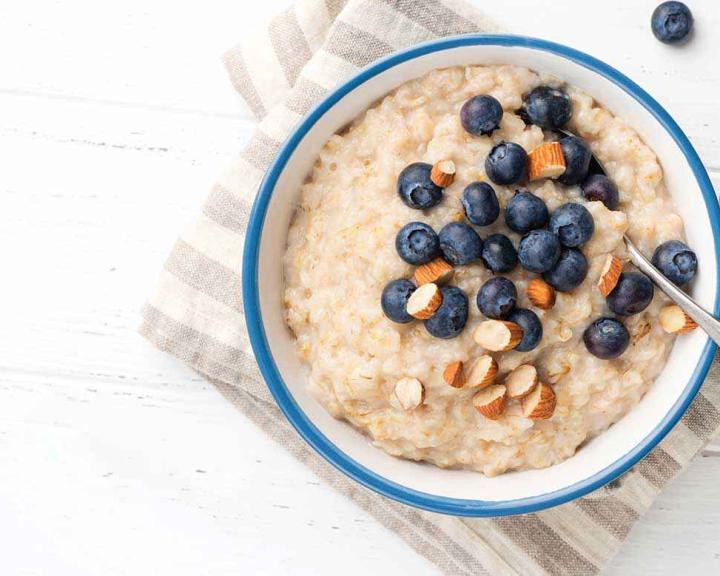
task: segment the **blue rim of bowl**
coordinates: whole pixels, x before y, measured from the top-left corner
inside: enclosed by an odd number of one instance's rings
[[[713,342],[708,339],[698,364],[682,394],[658,426],[630,451],[610,465],[591,476],[570,486],[538,496],[502,501],[489,501],[449,498],[411,489],[383,477],[361,465],[334,445],[309,419],[300,408],[287,388],[273,360],[266,337],[260,311],[257,277],[259,248],[266,212],[278,178],[296,147],[321,116],[346,95],[371,78],[400,63],[431,53],[463,46],[490,45],[509,47],[526,47],[555,54],[591,70],[616,84],[648,110],[673,138],[687,160],[701,189],[713,231],[717,270],[716,279],[715,316],[720,312],[720,299],[717,291],[720,287],[720,208],[708,175],[700,159],[684,133],[667,112],[646,92],[623,74],[598,59],[563,45],[539,39],[521,36],[476,34],[444,38],[420,44],[385,57],[373,63],[331,92],[305,116],[280,149],[261,184],[249,218],[242,265],[242,288],[246,318],[251,344],[264,379],[281,410],[303,439],[332,465],[364,486],[390,498],[418,508],[441,513],[466,516],[500,516],[528,513],[555,506],[580,497],[600,487],[623,474],[658,444],[680,419],[697,393],[710,367],[716,348]]]

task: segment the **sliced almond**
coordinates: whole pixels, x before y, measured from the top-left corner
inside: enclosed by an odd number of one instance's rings
[[[417,285],[420,286],[428,283],[443,284],[451,279],[454,273],[454,268],[442,258],[440,257],[420,266],[415,270],[414,277]]]
[[[454,181],[456,169],[454,162],[451,160],[444,160],[435,163],[431,169],[430,178],[433,183],[438,186],[444,188],[451,185]]]
[[[450,386],[454,388],[462,388],[465,382],[465,380],[463,368],[464,366],[462,361],[456,361],[447,365],[443,373],[443,380]]]
[[[512,322],[500,320],[487,320],[480,323],[473,333],[473,337],[476,343],[487,350],[494,351],[507,351],[513,349],[521,340],[523,336],[523,329],[517,324]]]
[[[493,420],[497,419],[504,413],[506,402],[506,387],[503,385],[493,385],[478,392],[473,398],[473,405],[478,412],[487,418]]]
[[[677,305],[670,305],[663,308],[659,314],[659,319],[661,327],[668,333],[683,334],[691,332],[697,328],[698,324],[691,318]]]
[[[428,283],[421,286],[414,291],[407,302],[407,312],[415,318],[423,320],[427,319],[433,316],[436,311],[442,303],[442,296],[440,290],[436,284],[432,283]]]
[[[534,390],[538,383],[538,374],[536,368],[531,365],[521,365],[509,373],[505,379],[504,383],[507,389],[508,397],[515,399],[521,399],[527,396]]]
[[[565,172],[566,166],[561,146],[559,142],[547,142],[532,150],[528,155],[528,176],[529,180],[535,180],[543,178],[556,178]]]
[[[423,403],[425,394],[423,385],[418,379],[410,377],[404,377],[396,383],[394,391],[395,397],[398,403],[403,410],[413,410]]]
[[[617,285],[623,266],[622,262],[615,256],[611,254],[606,256],[597,285],[598,289],[603,296],[603,297],[607,297]]]
[[[522,400],[523,415],[533,420],[542,420],[550,418],[553,414],[556,406],[556,397],[554,392],[550,386],[540,382],[531,393],[526,398]]]
[[[483,355],[476,360],[473,364],[466,380],[468,387],[483,388],[491,384],[494,380],[498,371],[498,364],[490,355]]]
[[[542,278],[536,277],[529,282],[527,288],[527,295],[532,304],[537,307],[544,310],[549,310],[554,306],[556,299],[556,294],[555,289],[543,280]]]

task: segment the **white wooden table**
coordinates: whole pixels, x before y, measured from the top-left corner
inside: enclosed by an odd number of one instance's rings
[[[183,366],[152,348],[135,333],[141,307],[180,228],[192,219],[215,177],[247,139],[253,124],[228,84],[218,58],[222,51],[286,1],[217,0],[203,3],[138,0],[118,2],[28,0],[2,3],[0,10],[0,356],[0,573],[9,575],[302,574],[435,573],[435,569],[360,510],[326,486],[265,437],[212,388]],[[698,33],[692,44],[678,50],[662,46],[653,39],[647,23],[655,1],[606,0],[602,2],[495,0],[482,3],[487,13],[513,31],[544,36],[592,53],[632,76],[663,103],[690,135],[720,190],[720,11],[715,0],[692,1]],[[720,442],[705,451],[641,521],[609,571],[614,574],[707,573],[720,571]],[[534,29],[542,12],[543,34]]]

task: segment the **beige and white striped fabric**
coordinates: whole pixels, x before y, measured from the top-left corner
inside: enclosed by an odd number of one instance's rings
[[[579,501],[527,516],[492,519],[455,518],[419,511],[378,496],[344,477],[308,448],[281,415],[261,379],[252,356],[244,326],[239,271],[245,229],[251,203],[266,168],[291,129],[320,97],[366,64],[397,49],[440,36],[479,31],[493,31],[495,27],[472,8],[455,0],[301,0],[241,45],[227,53],[225,60],[233,83],[259,121],[257,131],[236,162],[211,191],[198,220],[179,238],[162,272],[158,287],[145,307],[141,333],[160,348],[178,357],[214,383],[243,413],[322,478],[367,511],[448,574],[596,574],[621,545],[635,521],[645,512],[661,490],[717,431],[720,423],[720,371],[714,367],[703,389],[682,420],[661,445],[623,477]]]

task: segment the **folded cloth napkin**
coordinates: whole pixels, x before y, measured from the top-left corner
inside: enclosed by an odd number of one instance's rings
[[[497,29],[480,14],[458,0],[301,0],[224,57],[231,79],[259,122],[256,132],[233,166],[213,188],[198,219],[178,240],[162,271],[158,287],[144,309],[141,333],[160,348],[178,357],[215,384],[245,415],[336,489],[342,492],[448,574],[594,574],[614,555],[634,524],[661,491],[720,428],[720,373],[715,365],[702,390],[676,428],[650,454],[623,477],[585,497],[559,507],[529,515],[489,519],[456,518],[420,511],[384,498],[352,482],[308,448],[281,415],[257,370],[245,332],[239,273],[244,235],[251,203],[266,168],[294,125],[325,93],[369,63],[400,48],[442,36]]]

